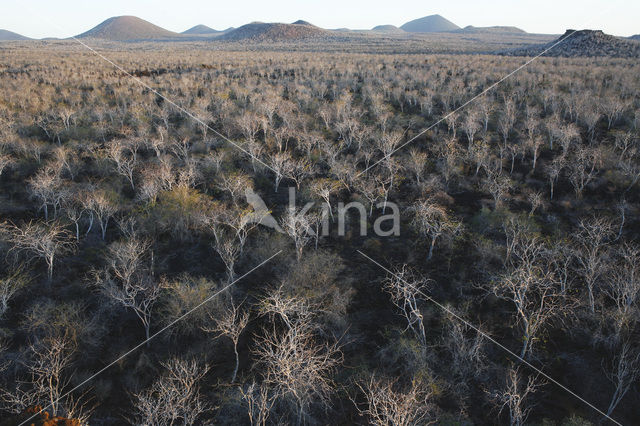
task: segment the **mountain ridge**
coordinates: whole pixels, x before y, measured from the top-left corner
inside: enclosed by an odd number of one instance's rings
[[[189,35],[193,35],[212,34],[222,32],[202,24],[200,24],[182,32],[181,34]]]
[[[125,16],[117,16],[109,18],[87,31],[76,36],[78,38],[94,38],[119,41],[160,39],[165,38],[179,37],[180,33],[172,32],[135,16],[123,15]]]
[[[381,32],[388,33],[405,33],[405,31],[398,27],[394,25],[387,24],[385,25],[379,25],[372,28],[371,31]]]
[[[8,30],[0,29],[0,41],[14,41],[27,40],[31,40],[30,38],[14,32]]]
[[[497,26],[481,27],[477,27],[470,25],[465,27],[458,30],[454,30],[453,32],[460,33],[471,33],[469,34],[478,33],[490,33],[499,34],[503,33],[518,34],[526,34],[527,32],[517,27],[513,26]]]
[[[300,19],[292,23],[294,25],[305,25],[317,28],[320,28],[315,25],[307,21],[303,20]]]
[[[217,38],[221,40],[238,41],[246,40],[257,41],[281,41],[302,40],[321,37],[330,35],[329,31],[314,26],[309,24],[296,24],[274,23],[252,22],[252,23],[244,25],[228,32]]]
[[[536,56],[549,49],[543,56],[558,57],[605,57],[640,58],[640,44],[631,40],[620,38],[607,34],[600,30],[577,30],[569,29],[557,39],[547,44],[531,46],[500,53],[511,56]]]
[[[404,31],[414,33],[448,32],[461,29],[459,26],[450,21],[438,14],[435,14],[412,20],[399,27]]]

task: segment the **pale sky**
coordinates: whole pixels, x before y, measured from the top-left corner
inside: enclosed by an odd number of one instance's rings
[[[461,27],[469,25],[479,26],[508,25],[516,26],[528,32],[558,34],[568,29],[602,29],[607,33],[622,36],[640,34],[640,0],[613,0],[603,1],[581,0],[500,0],[490,1],[468,0],[432,1],[408,0],[249,0],[245,1],[195,0],[114,0],[106,1],[84,0],[2,0],[0,19],[0,27],[32,38],[53,37],[67,37],[84,32],[111,16],[134,15],[172,31],[181,32],[200,23],[219,30],[242,25],[253,21],[276,22],[292,22],[301,18],[323,28],[369,29],[376,25],[391,24],[399,26],[410,20],[438,13]]]

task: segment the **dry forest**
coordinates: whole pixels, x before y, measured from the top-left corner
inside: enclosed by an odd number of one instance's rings
[[[211,49],[196,44],[126,44],[97,49],[121,69],[74,42],[35,42],[27,49],[20,43],[0,45],[0,393],[1,425],[17,425],[36,415],[36,424],[147,425],[278,425],[370,424],[381,425],[583,425],[612,424],[603,413],[621,424],[638,424],[640,402],[640,64],[636,58],[540,58],[458,111],[459,107],[526,61],[523,57],[453,54],[400,54]]]

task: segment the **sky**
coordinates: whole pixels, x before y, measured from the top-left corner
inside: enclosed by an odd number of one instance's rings
[[[480,26],[506,25],[515,26],[532,33],[562,34],[567,29],[602,29],[607,33],[622,36],[640,34],[640,0],[612,0],[604,1],[582,0],[505,0],[489,1],[467,0],[431,1],[419,0],[249,0],[231,1],[209,0],[115,0],[106,1],[84,0],[2,0],[2,12],[0,16],[0,27],[32,38],[53,37],[67,37],[79,34],[93,27],[109,17],[123,15],[134,15],[172,31],[181,32],[195,25],[203,24],[219,30],[239,26],[253,21],[274,22],[293,22],[301,18],[323,28],[369,29],[376,25],[391,24],[399,26],[410,20],[433,14],[439,14],[462,27],[469,25]]]

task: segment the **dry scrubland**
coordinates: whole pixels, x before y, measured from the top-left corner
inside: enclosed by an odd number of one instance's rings
[[[402,54],[453,53],[474,53],[501,52],[548,43],[556,39],[554,35],[511,33],[493,33],[489,32],[471,33],[430,33],[426,34],[412,33],[390,34],[361,31],[330,31],[311,26],[311,31],[299,31],[305,29],[304,25],[288,25],[283,28],[282,24],[248,24],[234,32],[205,35],[184,34],[171,39],[150,41],[139,41],[127,44],[101,39],[79,37],[90,45],[108,50],[149,51],[168,51],[177,52],[181,55],[191,55],[194,50],[200,55],[209,50],[220,51],[256,51],[356,53]],[[37,41],[32,40],[23,42],[0,43],[0,51],[27,49],[40,49],[62,51],[87,50],[74,41],[61,40]]]
[[[529,424],[597,425],[598,413],[529,370],[425,299],[432,296],[624,424],[632,424],[638,417],[640,247],[638,241],[640,154],[638,137],[640,66],[636,60],[541,59],[392,156],[392,150],[523,62],[523,58],[483,56],[407,55],[193,51],[186,46],[160,51],[145,45],[103,51],[107,56],[264,162],[254,160],[86,50],[62,42],[46,48],[34,43],[28,51],[13,43],[0,50],[0,278],[2,418],[12,425],[28,407],[46,406],[86,378],[277,251],[283,253],[209,303],[47,410],[52,414],[96,424],[327,424]],[[298,205],[330,203],[337,221],[337,202],[360,201],[368,206],[387,197],[401,207],[401,236],[377,238],[369,228],[382,209],[373,208],[367,236],[360,236],[356,210],[349,212],[346,236],[339,236],[333,221],[330,235],[316,240],[304,231],[318,223],[318,216],[286,213],[288,186],[298,187]],[[251,210],[243,195],[248,186],[263,197],[286,234],[246,222]],[[394,278],[356,253],[358,248],[408,280]]]

